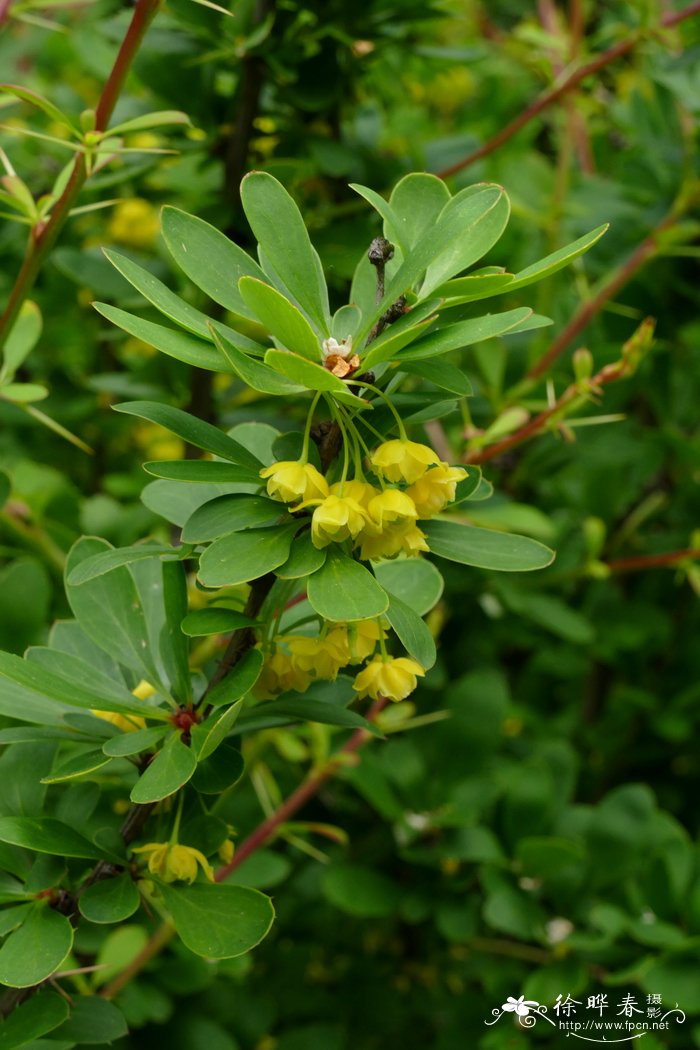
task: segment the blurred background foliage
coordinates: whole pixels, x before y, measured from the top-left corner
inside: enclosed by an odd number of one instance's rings
[[[236,877],[272,892],[280,918],[268,940],[250,956],[212,966],[176,947],[120,993],[134,1048],[162,1039],[174,1050],[361,1050],[399,1045],[514,1050],[563,1038],[562,1034],[483,1022],[511,994],[550,1003],[560,994],[661,995],[690,1015],[683,1029],[645,1037],[646,1048],[700,1046],[700,857],[698,837],[700,694],[698,519],[700,364],[697,111],[700,104],[700,17],[673,18],[684,5],[652,0],[544,0],[530,4],[468,0],[243,0],[231,4],[232,18],[188,0],[172,0],[157,13],[114,113],[116,123],[156,110],[183,110],[191,124],[130,132],[124,153],[88,180],[78,204],[114,203],[70,218],[33,291],[44,329],[17,378],[49,388],[40,409],[92,448],[89,455],[8,400],[0,400],[0,466],[7,476],[0,520],[0,646],[17,652],[45,638],[52,619],[67,614],[60,578],[65,552],[82,531],[125,545],[149,534],[169,538],[169,526],[140,500],[143,460],[189,454],[176,438],[108,410],[125,397],[163,399],[228,427],[243,421],[289,422],[296,407],[243,389],[232,377],[198,374],[112,327],[90,308],[93,298],[144,312],[147,306],[100,254],[114,245],[204,309],[212,306],[170,270],[159,234],[159,208],[166,202],[196,214],[248,245],[237,185],[247,169],[264,168],[281,179],[299,202],[341,303],[359,256],[379,230],[374,212],[346,186],[356,180],[384,193],[408,170],[450,171],[452,189],[482,180],[502,182],[513,201],[513,219],[491,263],[515,271],[605,221],[611,230],[585,258],[504,307],[528,304],[554,318],[554,327],[463,352],[461,364],[475,383],[475,396],[426,428],[450,459],[479,458],[499,497],[469,507],[474,523],[525,532],[556,547],[559,557],[547,572],[505,579],[455,565],[431,625],[441,641],[438,665],[412,700],[391,712],[393,733],[325,789],[299,818],[320,824],[316,849],[273,845],[245,864]],[[7,80],[39,92],[75,119],[96,101],[132,11],[112,0],[73,4],[15,0],[0,40],[0,64]],[[656,341],[633,375],[605,386],[579,417],[492,457],[489,449],[558,397],[574,378],[571,350],[587,346],[596,371],[619,359],[622,345],[648,315],[656,319]],[[65,126],[10,94],[0,97],[3,149],[35,198],[47,193],[71,155]],[[261,792],[273,802],[293,788],[315,753],[314,727],[267,732],[249,757],[256,774],[236,796],[236,825],[242,833],[259,821]],[[622,43],[630,44],[495,148],[491,140],[536,99],[585,63]],[[0,301],[8,295],[24,252],[28,229],[2,211]],[[144,931],[134,926],[102,935],[101,957],[122,967],[143,944]],[[574,318],[570,339],[542,376],[522,381]]]

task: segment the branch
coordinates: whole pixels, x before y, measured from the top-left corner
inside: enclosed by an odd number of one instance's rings
[[[681,550],[652,555],[639,556],[616,560],[604,563],[609,571],[615,573],[620,573],[632,571],[645,570],[652,568],[669,567],[684,561],[700,559],[700,548],[689,548]]]
[[[600,393],[603,386],[630,376],[634,372],[641,357],[651,346],[653,337],[654,325],[653,319],[647,318],[623,346],[620,361],[605,366],[594,376],[576,381],[569,385],[555,403],[531,419],[512,434],[493,444],[475,453],[467,452],[463,461],[473,465],[477,465],[502,455],[509,450],[540,433],[567,409],[571,408],[574,402],[587,400],[591,395]]]
[[[597,72],[609,63],[631,51],[647,35],[647,31],[638,31],[616,45],[603,52],[587,63],[575,70],[557,84],[546,90],[526,107],[522,113],[469,155],[438,173],[439,178],[446,178],[469,167],[477,161],[490,154],[510,139],[544,110],[580,84],[583,80]],[[659,29],[668,29],[700,13],[700,0],[679,11],[666,14],[659,22]]]
[[[0,319],[0,347],[4,342],[12,328],[23,303],[34,284],[46,257],[54,244],[87,177],[87,170],[84,155],[80,154],[75,157],[71,174],[63,193],[54,206],[48,221],[33,228],[22,265],[17,276],[4,311]],[[131,21],[103,90],[96,109],[96,131],[105,131],[129,70],[147,29],[163,0],[138,0]]]
[[[604,305],[611,299],[629,282],[648,260],[657,254],[661,235],[676,223],[678,216],[678,208],[674,206],[671,211],[636,248],[628,258],[592,298],[583,304],[541,357],[529,370],[526,379],[536,380],[546,372],[560,355],[588,324]]]
[[[346,756],[358,752],[373,735],[365,729],[357,729],[340,750],[319,769],[298,786],[273,814],[260,824],[237,849],[231,861],[217,870],[215,874],[215,881],[220,884],[247,859],[270,840],[284,823],[294,816],[345,763]],[[156,930],[142,950],[123,971],[101,990],[101,996],[108,999],[112,998],[131,980],[169,943],[175,932],[173,925],[167,920]],[[382,698],[372,705],[366,717],[372,722],[388,704],[388,699]]]

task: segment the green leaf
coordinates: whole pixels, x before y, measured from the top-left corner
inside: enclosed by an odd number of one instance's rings
[[[3,82],[0,86],[0,92],[12,95],[21,100],[27,102],[43,111],[50,119],[64,126],[77,133],[78,131],[77,125],[52,102],[37,92],[28,89],[24,87]]]
[[[261,672],[263,664],[263,657],[260,649],[254,648],[247,652],[239,661],[211,691],[207,697],[207,702],[214,707],[231,704],[243,698],[250,690],[257,680]]]
[[[289,520],[289,516],[285,505],[264,496],[244,494],[235,494],[222,496],[208,502],[196,510],[186,523],[182,532],[182,538],[185,543],[199,543],[208,542],[233,531],[241,531],[252,527],[270,525],[278,522],[283,515]]]
[[[510,214],[510,201],[502,189],[492,205],[484,210],[477,220],[470,225],[469,235],[452,239],[450,244],[429,267],[421,291],[422,296],[434,293],[436,288],[450,277],[469,268],[486,254],[500,238],[508,222]],[[458,192],[444,208],[438,220],[438,226],[449,228],[453,223],[458,229],[463,220],[462,216],[471,214],[470,203],[485,193],[478,185]],[[488,188],[493,190],[502,188],[493,186]]]
[[[402,243],[409,249],[420,242],[435,224],[450,199],[450,193],[444,181],[436,176],[426,173],[410,173],[402,178],[395,186],[391,194],[389,202],[401,230]],[[409,254],[402,247],[403,255]]]
[[[295,301],[308,316],[323,336],[329,336],[329,319],[328,294],[320,265],[298,208],[283,186],[272,176],[263,172],[252,172],[243,179],[241,186],[241,201],[252,230],[274,270]]]
[[[49,392],[47,388],[39,384],[27,383],[10,383],[0,388],[0,396],[6,400],[21,404],[30,403],[46,398]]]
[[[88,1044],[92,1046],[110,1042],[129,1035],[125,1017],[116,1005],[97,995],[79,997],[67,1022],[55,1033],[56,1038],[70,1041],[70,1045]]]
[[[233,704],[221,713],[213,713],[203,724],[195,725],[192,729],[192,743],[197,755],[198,763],[210,756],[223,743],[232,727],[241,713],[242,699]]]
[[[200,219],[172,207],[165,207],[162,213],[162,235],[172,257],[179,267],[193,282],[213,300],[234,313],[249,318],[253,317],[238,289],[238,282],[243,275],[256,277],[264,281],[265,275],[255,261],[242,249],[214,227]]]
[[[604,224],[566,246],[549,255],[514,275],[514,279],[508,287],[508,291],[519,289],[542,279],[550,276],[568,265],[595,244],[607,231],[609,224]]]
[[[0,375],[5,379],[11,379],[39,340],[42,329],[42,317],[38,305],[27,299],[23,304],[17,319],[5,341],[3,348],[4,361]]]
[[[52,701],[49,712],[54,708],[58,717],[48,718],[48,724],[60,721],[65,713],[72,708],[100,708],[124,714],[137,714],[155,718],[163,717],[162,711],[135,698],[117,682],[111,682],[102,675],[77,657],[49,649],[35,648],[29,650],[28,658],[23,659],[12,654],[0,652],[0,677],[3,687],[0,693],[4,707],[13,718],[34,720],[28,717],[35,699]]]
[[[457,483],[455,498],[452,505],[454,506],[473,497],[476,493],[480,486],[482,481],[481,469],[477,466],[469,465],[467,475],[462,481]]]
[[[212,608],[197,610],[187,615],[182,622],[181,626],[183,633],[190,637],[201,637],[210,635],[227,633],[244,628],[254,626],[259,622],[237,611],[225,608]]]
[[[482,300],[509,290],[515,276],[510,273],[497,273],[495,274],[473,274],[457,278],[447,282],[436,289],[436,294],[444,297],[446,301],[446,306],[454,306]]]
[[[90,580],[110,572],[119,567],[133,563],[140,560],[176,554],[177,550],[166,545],[142,543],[132,547],[120,548],[104,551],[85,559],[70,573],[69,582],[72,586],[77,586]]]
[[[132,401],[115,406],[115,411],[136,416],[158,424],[194,446],[235,464],[247,467],[256,472],[261,469],[262,464],[258,458],[241,444],[214,426],[179,409],[161,403],[145,401]]]
[[[247,887],[196,883],[190,886],[163,883],[160,888],[178,934],[187,948],[198,955],[214,959],[231,958],[244,954],[256,946],[269,933],[275,914],[271,901],[261,893]]]
[[[51,854],[61,857],[69,857],[94,860],[103,858],[105,853],[77,831],[68,825],[50,817],[9,817],[0,817],[0,840],[38,852]]]
[[[210,319],[204,314],[179,297],[149,271],[140,266],[127,257],[111,249],[102,248],[105,257],[140,294],[165,316],[187,330],[207,340],[212,340],[209,327]]]
[[[308,530],[293,539],[288,559],[276,569],[276,575],[282,579],[298,579],[309,575],[317,570],[325,563],[327,555],[327,549],[318,549],[313,544]]]
[[[144,612],[144,604],[129,567],[121,567],[106,575],[91,580],[77,588],[67,582],[74,569],[87,558],[112,548],[106,541],[91,537],[83,537],[74,544],[68,555],[66,566],[66,593],[73,612],[85,633],[102,649],[120,663],[135,670],[154,685],[160,683],[160,676],[151,652],[149,633]]]
[[[133,118],[109,128],[109,135],[121,135],[138,131],[169,125],[191,125],[190,119],[185,112],[174,110],[163,110],[150,112]]]
[[[128,313],[118,308],[102,303],[96,302],[92,305],[105,318],[131,335],[171,357],[192,366],[216,372],[230,372],[229,366],[219,350],[204,342],[175,329],[171,329]]]
[[[437,260],[449,252],[451,259],[459,255],[460,246],[472,243],[475,253],[480,247],[479,228],[485,222],[489,236],[484,243],[491,241],[491,231],[487,221],[490,211],[496,207],[505,195],[501,187],[484,185],[473,188],[474,192],[448,202],[439,219],[418,245],[410,253],[387,283],[384,297],[364,321],[362,332],[358,336],[358,341],[366,336],[375,322],[393,302],[412,288],[422,274]],[[458,271],[452,270],[449,276]],[[450,213],[445,217],[448,207]]]
[[[356,712],[326,701],[300,696],[293,699],[267,701],[246,712],[239,721],[239,729],[243,731],[251,727],[258,729],[266,725],[273,726],[288,725],[303,721],[307,721],[353,729],[364,728],[376,736],[381,736],[379,729]]]
[[[229,338],[224,337],[221,332],[212,327],[210,330],[215,342],[230,365],[233,372],[244,382],[254,390],[276,396],[282,396],[306,391],[306,387],[293,382],[285,376],[281,375],[268,366],[250,357]]]
[[[387,877],[366,867],[355,864],[333,863],[322,872],[321,887],[324,895],[328,901],[347,914],[368,918],[379,918],[391,915],[398,909],[400,896],[398,889]]]
[[[73,941],[73,929],[68,918],[42,902],[35,907],[21,926],[9,935],[0,949],[0,983],[17,988],[30,987],[43,981],[55,973],[70,952]]]
[[[168,731],[167,727],[155,727],[122,733],[107,740],[102,747],[103,753],[111,758],[131,756],[150,749],[161,740]]]
[[[325,564],[308,578],[308,599],[315,611],[325,619],[333,621],[352,621],[375,618],[388,609],[388,597],[368,569],[342,552],[329,548]]]
[[[221,741],[218,749],[199,764],[191,782],[194,789],[201,794],[212,795],[219,795],[233,787],[241,778],[245,770],[245,764],[242,754],[233,744],[227,744]]]
[[[0,1050],[14,1050],[45,1035],[58,1027],[68,1017],[69,1011],[68,1002],[61,996],[52,992],[43,992],[15,1008],[5,1019],[0,1027]],[[46,1046],[51,1046],[47,1041]]]
[[[131,801],[140,804],[156,802],[171,795],[190,780],[196,769],[196,759],[193,749],[184,745],[178,734],[173,734],[140,777],[130,794]]]
[[[81,915],[91,923],[106,924],[124,921],[138,909],[140,902],[138,891],[129,873],[103,879],[88,886],[79,896],[78,904]]]
[[[436,649],[434,640],[428,628],[421,617],[416,613],[412,607],[394,596],[390,595],[389,605],[386,615],[394,631],[408,653],[427,670],[434,665],[436,658]]]
[[[239,290],[243,298],[258,319],[283,346],[309,360],[319,362],[322,356],[319,339],[301,311],[274,288],[262,281],[254,278],[244,277],[239,281]]]
[[[391,204],[371,188],[358,184],[351,184],[351,189],[367,200],[383,219],[383,227],[386,238],[399,247],[405,257],[409,251],[410,243],[404,232],[404,227]]]
[[[230,483],[262,486],[259,474],[249,468],[234,464],[203,460],[173,460],[171,461],[151,461],[143,463],[143,469],[153,476],[169,480],[199,484],[225,484]]]
[[[265,363],[275,370],[310,390],[329,392],[333,394],[336,399],[355,406],[366,405],[365,401],[350,392],[346,383],[319,364],[286,350],[270,349],[265,356]]]
[[[110,760],[99,750],[94,749],[73,756],[53,769],[51,773],[41,778],[40,783],[49,784],[61,783],[79,778],[98,770],[107,764]]]
[[[523,322],[533,316],[532,311],[528,308],[518,308],[501,314],[487,315],[435,329],[402,353],[399,358],[400,363],[434,357],[457,349],[461,349],[494,337],[502,335],[514,330]]]
[[[187,705],[192,701],[192,679],[189,663],[189,644],[181,628],[181,624],[187,613],[188,605],[188,580],[183,561],[165,561],[142,567],[154,569],[154,583],[149,590],[158,608],[159,616],[150,614],[148,618],[165,672],[165,676],[170,684],[172,696],[180,703]],[[157,588],[158,582],[162,583],[162,592]]]
[[[198,576],[202,584],[207,587],[231,586],[256,579],[275,569],[288,559],[293,536],[299,527],[298,522],[283,526],[249,530],[229,534],[214,541],[201,557]]]
[[[471,383],[462,370],[446,362],[432,360],[428,363],[418,362],[401,363],[401,371],[411,375],[417,375],[438,387],[457,394],[461,397],[470,396],[473,392]]]
[[[421,524],[431,550],[436,555],[445,559],[480,568],[501,571],[529,571],[543,568],[552,563],[555,555],[552,550],[539,542],[526,537],[508,534],[447,520],[434,520]]]
[[[431,308],[429,315],[423,320],[417,323],[413,323],[412,311],[405,316],[411,319],[412,323],[402,325],[403,318],[389,326],[381,336],[370,344],[368,351],[362,361],[362,369],[370,369],[385,361],[391,361],[398,357],[401,350],[406,346],[416,341],[431,328],[438,316],[434,311],[435,300],[431,300],[429,304]],[[416,314],[421,307],[415,309]]]
[[[381,586],[393,597],[399,598],[403,603],[408,604],[420,618],[430,612],[440,599],[444,588],[444,580],[435,565],[424,559],[412,558],[402,560],[382,562],[374,565],[375,575]]]

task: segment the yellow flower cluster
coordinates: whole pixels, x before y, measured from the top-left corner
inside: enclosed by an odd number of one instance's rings
[[[425,669],[414,659],[407,657],[392,658],[376,655],[355,678],[354,686],[360,697],[368,696],[376,700],[382,697],[395,701],[403,700],[414,691],[417,685],[417,677],[425,676]]]
[[[206,857],[197,849],[179,844],[161,843],[148,843],[143,846],[134,848],[133,853],[142,853],[148,857],[148,871],[152,874],[160,877],[166,882],[185,881],[191,884],[196,878],[199,865],[209,881],[214,881],[214,873]]]
[[[363,560],[395,557],[402,553],[410,556],[429,549],[417,522],[434,516],[454,499],[457,483],[466,477],[466,471],[441,461],[436,453],[428,446],[402,439],[383,442],[370,456],[371,466],[383,487],[379,488],[362,479],[346,480],[329,486],[325,478],[312,464],[292,461],[279,462],[261,470],[261,477],[267,481],[267,490],[270,497],[295,505],[293,512],[312,505],[311,541],[319,549],[331,544],[351,540]],[[396,485],[405,484],[408,488],[386,487],[386,482]]]
[[[291,690],[304,692],[315,679],[335,680],[340,670],[350,664],[359,664],[373,654],[378,642],[384,639],[386,632],[376,620],[369,620],[347,625],[334,623],[323,636],[311,636],[298,634],[281,635],[276,638],[273,651],[267,657],[255,690],[260,697],[269,697]]]

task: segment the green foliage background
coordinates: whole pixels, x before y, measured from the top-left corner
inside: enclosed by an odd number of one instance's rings
[[[100,254],[104,244],[126,253],[205,311],[211,305],[171,267],[158,232],[158,209],[166,203],[199,215],[248,248],[251,242],[238,198],[239,178],[252,167],[272,172],[297,199],[341,303],[358,257],[379,230],[376,214],[346,186],[357,181],[383,193],[411,169],[441,173],[497,133],[570,64],[638,34],[637,45],[449,182],[453,190],[480,180],[501,182],[513,200],[513,219],[489,262],[516,271],[603,222],[611,229],[586,257],[503,308],[530,303],[555,326],[451,355],[472,378],[476,395],[439,421],[455,462],[496,419],[507,434],[513,403],[536,413],[572,381],[571,348],[588,346],[598,369],[620,358],[621,347],[647,315],[656,318],[656,343],[633,376],[612,385],[580,415],[620,418],[542,435],[483,465],[499,494],[488,503],[469,505],[472,523],[526,533],[558,550],[555,565],[541,573],[506,577],[452,565],[445,594],[430,623],[439,637],[438,663],[412,699],[419,716],[447,712],[364,750],[361,764],[341,772],[299,816],[334,828],[305,851],[285,843],[261,850],[236,876],[272,894],[279,917],[270,937],[249,956],[210,965],[179,944],[159,958],[118,996],[132,1033],[114,1045],[141,1047],[159,1039],[176,1050],[364,1050],[398,1045],[516,1050],[564,1036],[483,1021],[511,994],[550,1003],[558,996],[661,994],[689,1014],[683,1029],[645,1037],[646,1048],[700,1046],[700,855],[697,848],[699,572],[689,555],[657,568],[614,563],[697,548],[700,373],[697,256],[699,18],[659,32],[660,16],[675,8],[648,2],[521,5],[387,0],[235,4],[232,19],[186,0],[172,0],[150,28],[116,112],[119,121],[153,110],[182,109],[193,125],[140,133],[129,144],[175,151],[165,154],[128,153],[88,182],[80,204],[115,198],[121,202],[70,220],[33,293],[45,320],[42,336],[21,377],[51,390],[41,408],[94,449],[89,457],[6,401],[0,401],[0,463],[10,482],[0,521],[0,648],[20,654],[68,612],[62,582],[64,553],[83,532],[126,546],[147,535],[169,542],[169,526],[138,497],[147,480],[141,460],[177,458],[185,449],[156,426],[109,411],[114,401],[147,398],[179,405],[226,428],[252,420],[282,427],[297,419],[294,403],[254,396],[238,382],[197,372],[115,329],[89,306],[94,298],[150,317],[145,304]],[[0,62],[8,79],[39,91],[74,116],[94,102],[131,12],[108,0],[68,9],[16,0],[16,15],[0,41]],[[236,794],[235,825],[243,834],[260,820],[259,791],[288,795],[314,755],[313,729],[269,731],[256,783],[246,779]],[[5,96],[3,146],[36,197],[46,192],[68,156],[59,146],[13,132],[63,133],[45,115]],[[675,207],[646,260],[592,318],[539,385],[516,392],[522,376],[599,286],[615,274]],[[76,951],[123,966],[144,941],[136,923],[118,932],[78,930]],[[8,752],[0,760],[0,807],[5,815],[32,811],[29,775]],[[0,295],[8,293],[24,249],[26,227],[2,221]],[[75,785],[70,813],[89,808],[89,785]],[[571,19],[580,10],[586,26],[572,57]],[[50,1050],[75,1045],[69,1033],[33,1044]]]

